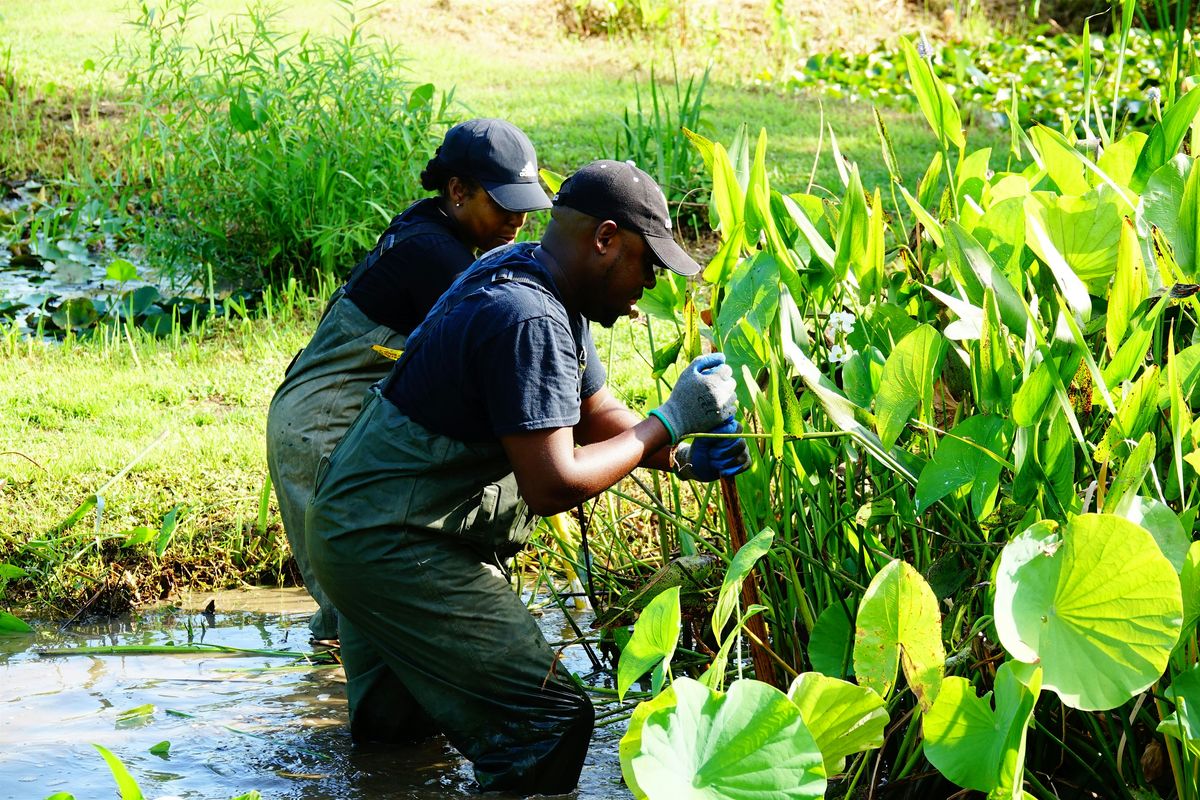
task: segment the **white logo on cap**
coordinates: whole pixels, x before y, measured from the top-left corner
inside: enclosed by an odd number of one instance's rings
[[[527,161],[523,168],[518,173],[521,178],[530,178],[535,176],[535,166],[531,161]]]

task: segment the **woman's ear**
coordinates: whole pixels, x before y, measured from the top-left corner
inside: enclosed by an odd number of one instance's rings
[[[466,184],[456,176],[452,176],[447,183],[447,196],[451,204],[455,206],[461,206],[462,202],[470,195],[470,191]]]
[[[594,244],[596,252],[601,255],[606,254],[607,250],[615,244],[619,234],[619,229],[616,223],[610,220],[605,220],[598,225],[594,234]]]

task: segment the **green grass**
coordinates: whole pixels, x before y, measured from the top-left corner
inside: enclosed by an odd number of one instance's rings
[[[543,165],[563,173],[611,151],[621,127],[622,112],[634,102],[636,81],[647,82],[652,65],[659,76],[671,74],[672,54],[667,36],[650,43],[616,39],[576,39],[560,32],[550,20],[532,22],[503,17],[503,7],[469,23],[458,19],[474,12],[449,4],[444,19],[416,20],[411,10],[385,8],[369,29],[401,43],[414,83],[433,82],[440,90],[454,88],[459,116],[498,116],[511,120],[532,136]],[[732,31],[715,41],[698,42],[674,53],[682,77],[699,72],[710,59],[715,64],[706,97],[706,135],[727,143],[741,123],[769,129],[776,184],[790,192],[805,189],[818,148],[821,114],[817,99],[804,95],[784,95],[755,88],[748,78],[752,68],[768,66],[761,40]],[[0,8],[0,23],[8,32],[15,72],[35,90],[49,88],[59,98],[102,83],[110,93],[118,88],[120,75],[101,76],[83,69],[87,61],[100,65],[114,38],[126,30],[125,0],[60,0],[23,9]],[[869,105],[839,99],[825,102],[825,121],[832,126],[845,156],[859,163],[867,187],[887,182]],[[904,173],[915,178],[936,151],[936,142],[920,117],[884,111]],[[327,30],[338,9],[332,0],[303,0],[289,5],[281,18],[298,32]],[[841,194],[825,136],[817,183]],[[241,10],[245,4],[231,0],[213,0],[205,5],[214,21]],[[427,34],[441,25],[447,29],[446,35]],[[977,140],[1000,139],[993,134],[976,134]],[[413,24],[420,26],[414,35],[402,35]]]
[[[263,426],[267,404],[290,355],[303,344],[315,320],[316,303],[292,320],[218,321],[203,337],[159,341],[133,330],[128,338],[48,344],[7,337],[0,343],[0,419],[5,420],[0,440],[0,561],[17,562],[36,579],[9,589],[14,598],[82,604],[89,595],[110,582],[108,561],[118,573],[127,569],[142,588],[143,601],[157,571],[171,568],[179,582],[235,584],[239,577],[273,580],[284,574],[285,555],[277,515],[272,513],[266,531],[258,529],[259,496],[266,476]],[[176,534],[161,561],[153,556],[154,544],[121,549],[129,531],[143,525],[158,533],[165,514],[182,505]],[[133,468],[103,491],[103,512],[90,511],[69,530],[50,535],[90,494],[97,493],[131,463]],[[29,539],[48,541],[48,549],[17,551]]]
[[[269,317],[218,319],[196,334],[158,340],[133,329],[128,336],[50,343],[34,342],[0,330],[0,494],[0,561],[21,565],[31,577],[8,586],[8,600],[74,609],[103,589],[97,610],[121,610],[136,600],[121,576],[128,570],[144,601],[157,599],[159,574],[170,569],[173,581],[215,585],[292,580],[285,540],[272,497],[265,529],[259,527],[259,496],[267,478],[264,431],[267,406],[290,358],[310,337],[323,304],[316,299],[275,305]],[[640,352],[646,352],[644,325],[621,322],[610,332],[596,329],[597,345],[608,365],[610,387],[637,409],[657,405]],[[161,559],[153,551],[165,514],[180,506],[178,530]],[[103,511],[89,511],[68,530],[54,532],[89,495],[102,491]],[[152,541],[133,547],[122,547],[139,525],[153,529]],[[27,548],[29,540],[47,542],[47,547]],[[125,476],[112,480],[132,464]]]

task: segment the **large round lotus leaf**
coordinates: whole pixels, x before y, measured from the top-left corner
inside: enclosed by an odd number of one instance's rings
[[[895,559],[882,569],[871,582],[860,604],[856,624],[853,656],[855,673],[858,682],[873,689],[882,697],[887,698],[895,683],[898,663],[902,665],[907,680],[923,709],[927,711],[936,697],[942,680],[945,655],[941,639],[941,618],[934,594],[922,576],[911,565]]]
[[[846,756],[881,747],[889,716],[883,699],[871,689],[809,671],[797,677],[790,686],[788,696],[800,709],[803,721],[815,740],[823,756],[827,776],[843,772]]]
[[[752,680],[735,681],[727,693],[718,693],[696,681],[682,677],[673,684],[675,704],[652,711],[642,724],[640,745],[628,761],[638,789],[650,800],[764,800],[768,798],[811,800],[824,797],[826,778],[821,753],[801,718],[800,710],[782,692],[767,684]]]
[[[1114,514],[1089,514],[1077,517],[1060,531],[1056,522],[1040,521],[1010,541],[1002,552],[996,578],[995,623],[1002,644],[1016,660],[1042,664],[1045,687],[1057,693],[1065,704],[1082,710],[1104,710],[1117,707],[1155,682],[1162,674],[1181,627],[1182,603],[1179,578],[1148,531]]]
[[[998,795],[1012,798],[1014,790],[1022,785],[1026,731],[1040,690],[1041,676],[1039,667],[1019,662],[1006,662],[997,671],[995,681],[995,710],[989,701],[993,693],[978,697],[970,681],[959,677],[946,678],[936,701],[923,722],[925,756],[944,776],[960,786],[985,792],[999,790]]]
[[[638,704],[630,718],[626,732],[619,743],[618,752],[623,778],[637,800],[643,800],[646,796],[638,784],[630,763],[633,757],[641,751],[642,743],[642,733],[645,721],[652,713],[661,709],[675,707],[676,701],[673,686],[668,686],[665,690],[651,699]]]
[[[1160,501],[1130,494],[1118,507],[1117,512],[1123,517],[1146,529],[1155,540],[1163,554],[1171,563],[1178,574],[1183,568],[1192,539],[1175,513],[1169,506]]]

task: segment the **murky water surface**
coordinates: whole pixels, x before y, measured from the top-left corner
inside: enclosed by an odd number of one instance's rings
[[[36,625],[36,636],[0,636],[0,800],[40,800],[58,791],[70,792],[78,800],[109,800],[118,796],[112,777],[92,743],[108,747],[126,764],[148,798],[223,800],[256,788],[268,799],[354,800],[476,797],[469,765],[442,739],[406,749],[365,750],[351,747],[346,726],[347,714],[341,668],[303,665],[280,670],[286,659],[211,655],[108,655],[38,656],[35,648],[187,643],[189,624],[194,641],[242,648],[309,651],[307,619],[313,607],[303,590],[260,590],[191,596],[181,605],[191,611],[161,611],[99,624],[74,625],[61,632],[51,625]],[[587,800],[630,797],[620,780],[617,744],[625,723],[597,728],[576,798]],[[552,608],[539,621],[551,643],[576,638],[562,614]],[[592,671],[591,663],[582,648],[574,645],[563,652],[568,667],[581,675]],[[119,720],[120,713],[149,703],[154,713],[129,721]],[[169,755],[151,755],[150,747],[169,740]],[[216,614],[207,616],[198,611],[215,598]],[[577,621],[586,630],[586,614]]]

